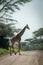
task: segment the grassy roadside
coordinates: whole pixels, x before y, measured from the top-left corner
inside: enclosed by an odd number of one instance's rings
[[[0,48],[0,55],[8,54],[9,52],[10,51],[2,48]]]
[[[10,48],[9,50],[8,50],[1,48],[0,49],[0,56],[3,55],[10,53]],[[17,52],[18,52],[18,49],[15,48],[14,51]],[[13,49],[11,49],[11,51],[13,51]],[[21,49],[20,51],[22,51]]]

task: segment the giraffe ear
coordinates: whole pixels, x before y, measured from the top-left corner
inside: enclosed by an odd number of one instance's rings
[[[30,29],[27,23],[26,27],[27,25],[27,29]]]
[[[28,26],[28,24],[25,25]]]

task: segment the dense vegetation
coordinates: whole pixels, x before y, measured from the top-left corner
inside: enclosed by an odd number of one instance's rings
[[[34,36],[34,37],[30,39],[25,39],[27,40],[24,40],[28,42],[23,42],[22,47],[23,50],[43,50],[43,28],[42,28],[38,29],[38,30],[33,32]]]

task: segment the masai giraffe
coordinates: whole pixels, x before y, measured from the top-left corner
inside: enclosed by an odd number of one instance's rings
[[[14,46],[15,42],[18,42],[18,51],[20,56],[20,51],[21,45],[20,44],[21,38],[24,33],[27,27],[27,29],[30,29],[28,25],[26,25],[21,31],[21,32],[16,35],[16,36],[11,39],[10,51],[10,55],[11,53],[11,48],[13,48],[13,53],[14,51]],[[15,52],[15,54],[16,54],[16,53]]]

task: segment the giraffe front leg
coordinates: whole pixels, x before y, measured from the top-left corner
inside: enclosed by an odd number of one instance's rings
[[[18,43],[18,49],[19,55],[21,55],[20,50],[21,49],[20,40]]]
[[[16,56],[16,51],[15,53],[14,48],[13,46],[13,51]]]

